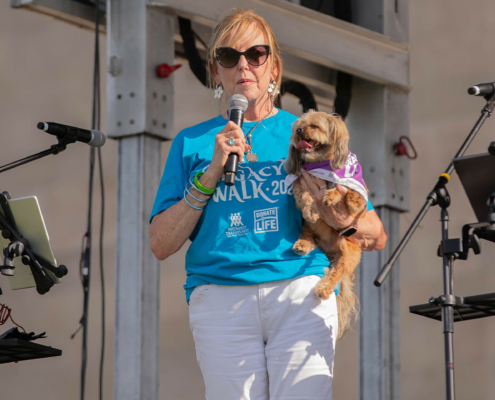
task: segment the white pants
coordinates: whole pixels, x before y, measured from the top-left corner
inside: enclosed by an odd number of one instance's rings
[[[192,292],[189,305],[190,323],[196,347],[197,358],[204,377],[207,400],[331,400],[335,344],[338,324],[335,294],[325,301],[318,300],[313,290],[320,277],[313,276],[249,286],[229,286],[207,285],[199,286]]]

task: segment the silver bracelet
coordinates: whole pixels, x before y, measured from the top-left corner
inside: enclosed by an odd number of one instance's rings
[[[206,206],[206,205],[203,207],[197,207],[193,205],[187,200],[186,195],[186,191],[184,191],[184,199],[187,204],[194,209],[199,210],[203,210]]]
[[[197,201],[203,203],[207,203],[209,199],[207,200],[202,200],[197,198],[193,195],[192,195],[190,191],[189,192],[188,184],[186,184],[186,188],[185,189],[190,196]]]

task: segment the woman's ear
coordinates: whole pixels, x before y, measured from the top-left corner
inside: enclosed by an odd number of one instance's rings
[[[289,146],[289,152],[288,157],[285,163],[284,168],[285,170],[288,174],[297,175],[297,174],[299,170],[299,152],[291,143]]]
[[[272,66],[272,70],[270,76],[270,81],[276,80],[278,76],[278,67],[275,62],[274,62]]]
[[[218,74],[218,70],[217,66],[215,62],[211,60],[208,60],[209,67],[216,84],[219,85],[221,84],[221,81]]]

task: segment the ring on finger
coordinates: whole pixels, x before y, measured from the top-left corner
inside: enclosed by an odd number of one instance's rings
[[[231,146],[234,146],[236,142],[236,140],[232,137],[230,137],[227,143]]]

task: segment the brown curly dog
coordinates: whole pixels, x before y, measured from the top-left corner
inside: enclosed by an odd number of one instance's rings
[[[353,292],[353,285],[354,271],[360,261],[361,255],[361,250],[359,246],[339,235],[339,233],[320,218],[315,199],[310,192],[305,190],[298,179],[294,183],[293,191],[296,204],[301,211],[303,218],[302,234],[292,248],[295,252],[302,255],[308,254],[318,246],[330,260],[331,266],[317,285],[315,289],[316,295],[322,299],[327,299],[340,282],[340,287],[337,298],[338,318],[339,323],[338,338],[349,328],[353,318],[357,317],[359,309],[357,296]],[[318,162],[329,160],[331,167],[335,170],[343,168],[347,159],[349,136],[346,125],[338,115],[331,115],[321,112],[309,111],[294,123],[288,157],[284,167],[289,174],[297,175],[302,164]],[[367,203],[363,196],[350,188],[344,198],[349,214],[356,220],[366,214]],[[324,205],[331,206],[336,204],[343,199],[339,191],[334,187],[326,191],[323,201]]]

